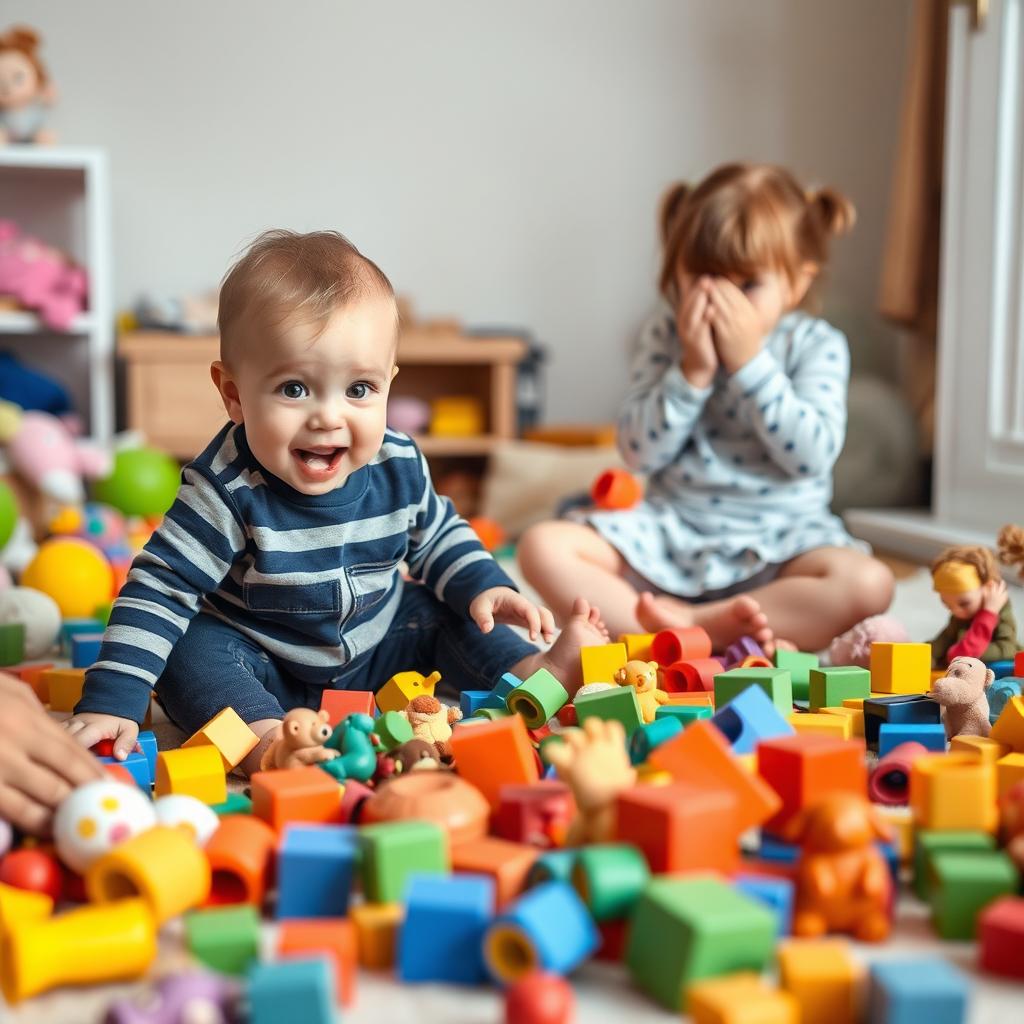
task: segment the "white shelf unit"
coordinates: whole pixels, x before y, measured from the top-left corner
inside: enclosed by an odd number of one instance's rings
[[[111,214],[107,152],[94,147],[1,146],[0,145],[0,219],[12,220],[21,231],[65,252],[88,273],[88,309],[76,318],[70,331],[60,332],[47,327],[32,312],[0,311],[0,349],[10,349],[22,363],[59,381],[70,393],[76,409],[86,422],[88,433],[99,441],[109,441],[114,430],[114,324],[111,247]]]

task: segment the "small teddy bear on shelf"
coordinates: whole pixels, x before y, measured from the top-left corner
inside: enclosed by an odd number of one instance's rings
[[[339,751],[322,746],[331,736],[330,716],[326,710],[316,711],[305,708],[296,708],[286,713],[280,727],[282,733],[265,750],[260,763],[260,770],[292,768],[321,763],[339,757]]]
[[[976,658],[956,657],[950,663],[945,676],[934,681],[929,695],[944,708],[944,720],[947,739],[952,739],[959,735],[989,736],[991,731],[989,705],[986,692],[994,679],[994,672]]]
[[[55,92],[37,52],[40,39],[35,31],[26,27],[12,27],[0,37],[0,145],[11,143],[51,143],[55,141],[52,133],[44,129],[45,108],[54,104]]]
[[[452,733],[452,725],[462,719],[462,711],[457,707],[447,707],[434,697],[429,695],[421,695],[414,698],[401,713],[411,723],[415,737],[434,744],[442,761],[450,761],[452,756],[450,744]]]
[[[645,662],[633,659],[615,673],[614,679],[617,684],[632,686],[636,691],[644,722],[650,724],[655,720],[657,708],[669,702],[668,694],[658,688],[658,664],[654,661]]]

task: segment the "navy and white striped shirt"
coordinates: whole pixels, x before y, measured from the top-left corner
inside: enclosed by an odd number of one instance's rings
[[[433,488],[424,456],[408,436],[389,430],[372,462],[351,474],[342,487],[322,495],[303,495],[263,469],[247,446],[244,427],[228,424],[197,459],[185,467],[175,503],[134,563],[113,609],[97,662],[87,671],[83,696],[75,711],[102,712],[142,722],[153,690],[174,645],[199,610],[222,619],[262,646],[286,671],[307,684],[329,686],[339,675],[352,673],[385,636],[397,610],[404,585],[400,564],[458,613],[467,614],[470,601],[486,588],[515,585],[483,548],[473,530]]]

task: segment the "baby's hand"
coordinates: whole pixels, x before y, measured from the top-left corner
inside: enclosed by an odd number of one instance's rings
[[[1006,604],[1008,600],[1008,588],[1005,580],[990,580],[982,586],[982,608],[998,615]]]
[[[82,746],[90,748],[103,739],[109,739],[114,741],[113,757],[122,761],[134,750],[139,749],[137,741],[139,726],[135,721],[103,713],[84,712],[75,715],[63,723],[69,734]]]
[[[709,295],[711,279],[707,277],[696,278],[683,274],[679,282],[681,299],[676,312],[677,333],[682,347],[681,370],[691,385],[698,388],[705,388],[711,385],[719,363],[719,357],[716,351],[709,321],[710,312]]]
[[[742,368],[761,350],[764,333],[760,316],[745,293],[725,277],[716,277],[713,281],[709,293],[709,318],[714,334],[714,345],[722,365],[731,374]]]
[[[535,641],[539,632],[546,643],[553,639],[555,626],[552,613],[545,607],[538,607],[521,594],[507,587],[495,587],[482,592],[475,597],[469,607],[469,615],[484,633],[489,633],[497,622],[513,625],[525,625],[529,630],[530,639]]]

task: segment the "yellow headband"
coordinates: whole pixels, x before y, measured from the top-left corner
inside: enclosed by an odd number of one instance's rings
[[[963,594],[981,587],[981,580],[977,569],[972,565],[962,562],[945,562],[933,572],[933,589],[940,594]]]

